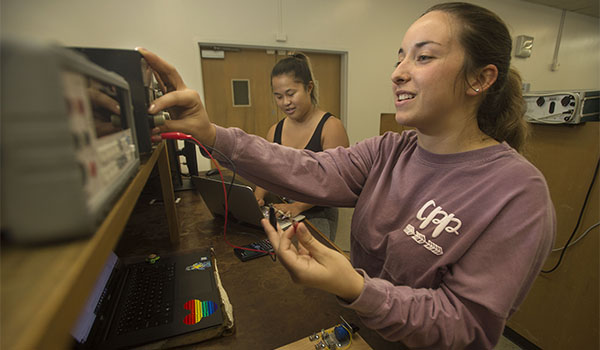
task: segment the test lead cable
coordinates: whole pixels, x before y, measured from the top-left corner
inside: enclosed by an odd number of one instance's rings
[[[168,139],[181,140],[197,144],[211,160],[215,167],[219,173],[223,187],[225,208],[223,237],[225,242],[230,246],[234,248],[270,254],[275,262],[275,253],[261,250],[238,246],[231,243],[227,240],[228,210],[228,200],[235,178],[236,173],[235,166],[232,160],[230,159],[217,149],[211,147],[205,146],[191,135],[179,132],[166,132],[160,134],[162,139]],[[226,159],[231,166],[233,173],[231,182],[229,184],[229,191],[225,186],[225,180],[216,160],[212,156],[208,149],[217,153],[222,157]]]

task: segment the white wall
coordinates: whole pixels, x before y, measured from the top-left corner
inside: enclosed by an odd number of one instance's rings
[[[278,14],[279,0],[102,0],[57,0],[51,1],[29,0],[2,0],[0,4],[0,32],[4,35],[14,35],[56,41],[66,45],[123,48],[145,47],[157,53],[176,66],[190,87],[203,91],[197,42],[212,42],[248,45],[330,50],[348,52],[348,88],[347,115],[342,115],[352,143],[378,134],[380,113],[394,111],[389,79],[404,31],[424,10],[436,2],[415,0],[282,0],[283,30],[287,35],[287,42],[282,44],[274,39],[280,25]],[[567,12],[559,58],[560,69],[555,72],[550,71],[561,15],[561,10],[515,0],[481,0],[472,2],[488,8],[500,15],[508,23],[514,38],[518,35],[529,35],[535,38],[532,57],[525,59],[515,58],[513,62],[533,90],[582,89],[600,89],[600,60],[599,19]]]

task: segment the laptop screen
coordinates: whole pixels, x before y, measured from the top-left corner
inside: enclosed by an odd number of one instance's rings
[[[118,261],[118,258],[114,252],[111,252],[97,281],[91,292],[89,297],[81,312],[77,321],[71,331],[71,334],[78,343],[84,343],[86,342],[97,315],[96,312],[98,311],[97,307],[105,289],[114,268]]]
[[[252,188],[246,185],[235,183],[231,185],[231,189],[228,195],[228,210],[232,218],[238,221],[258,227],[262,227],[261,223],[261,219],[265,218],[268,211],[268,206],[259,207],[253,192]],[[222,181],[200,176],[192,176],[192,181],[197,191],[199,192],[208,208],[215,217],[217,215],[224,216],[225,212],[225,204]],[[282,229],[285,229],[292,224],[291,220],[284,218],[278,218],[278,222]],[[297,215],[294,219],[299,222],[304,219],[304,215]]]

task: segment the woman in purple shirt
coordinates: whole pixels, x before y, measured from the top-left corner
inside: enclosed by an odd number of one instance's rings
[[[240,174],[262,187],[300,201],[322,205],[355,207],[351,228],[351,260],[317,242],[302,224],[283,232],[262,222],[282,263],[296,282],[333,293],[343,305],[356,311],[365,325],[377,331],[386,339],[400,342],[411,348],[434,349],[492,349],[499,340],[506,321],[524,299],[551,248],[556,231],[554,210],[543,175],[517,152],[524,146],[527,133],[519,74],[510,68],[512,40],[504,22],[490,11],[472,4],[449,3],[432,6],[407,30],[398,52],[398,61],[391,77],[398,124],[416,128],[402,134],[389,133],[362,141],[348,148],[340,147],[317,153],[278,146],[236,129],[225,129],[211,124],[197,93],[187,88],[174,68],[150,52],[141,51],[166,84],[168,92],[151,106],[150,114],[166,108],[180,107],[175,119],[154,130],[156,141],[164,131],[182,131],[219,150],[234,161]],[[297,247],[290,242],[293,236],[299,240]],[[279,176],[281,169],[286,169],[286,177]]]

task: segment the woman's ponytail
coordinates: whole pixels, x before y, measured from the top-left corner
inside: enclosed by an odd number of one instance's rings
[[[522,153],[524,146],[529,135],[529,126],[524,117],[526,110],[525,102],[522,95],[522,81],[520,75],[515,69],[511,67],[508,72],[504,86],[496,91],[492,88],[486,95],[479,109],[477,117],[479,126],[482,131],[493,138],[501,142],[505,141],[513,148]]]

